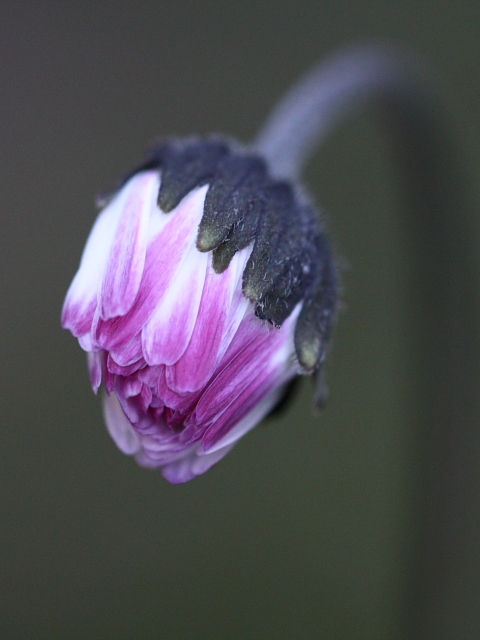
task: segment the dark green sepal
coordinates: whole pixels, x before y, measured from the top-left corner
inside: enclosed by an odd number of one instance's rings
[[[159,207],[166,213],[172,211],[187,194],[195,188],[207,183],[214,177],[219,162],[230,152],[228,143],[218,140],[200,140],[183,144],[176,144],[166,145],[163,153],[161,165],[162,171],[161,184],[158,197]]]
[[[289,257],[288,253],[276,250],[282,245],[288,245],[290,234],[295,226],[295,204],[293,190],[287,182],[274,182],[266,187],[262,195],[263,205],[263,211],[254,243],[253,249],[246,266],[243,276],[243,292],[252,302],[257,302],[273,285],[277,277],[281,273],[284,263]]]
[[[306,267],[311,268],[305,261],[297,259],[293,259],[285,262],[282,271],[273,284],[255,305],[255,314],[261,319],[267,320],[275,326],[280,327],[296,306],[304,297],[307,290],[314,276],[313,271],[306,274]]]
[[[318,239],[318,269],[315,279],[306,294],[303,305],[296,324],[294,339],[297,357],[300,365],[305,372],[313,372],[320,366],[325,357],[328,344],[334,325],[336,317],[337,285],[337,273],[331,250],[324,236],[320,235]]]
[[[266,168],[264,162],[255,156],[237,154],[226,158],[220,162],[205,198],[204,210],[197,237],[197,246],[200,251],[209,251],[214,249],[225,240],[234,226],[239,226],[261,190],[261,186],[266,180]]]
[[[236,253],[244,249],[254,241],[264,208],[264,204],[261,198],[251,196],[248,201],[248,207],[245,209],[243,217],[237,221],[230,231],[227,237],[213,252],[213,265],[216,272],[221,273],[229,266],[230,262]]]

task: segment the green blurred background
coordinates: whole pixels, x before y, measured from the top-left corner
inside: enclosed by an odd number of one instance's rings
[[[479,70],[480,5],[475,1],[389,2],[363,0],[256,2],[24,2],[0,4],[1,257],[2,357],[0,464],[1,555],[0,638],[174,640],[401,639],[403,593],[409,574],[409,519],[413,441],[409,373],[412,363],[407,328],[411,323],[403,250],[402,217],[404,209],[388,144],[369,113],[352,119],[339,129],[309,165],[305,182],[327,213],[333,239],[346,264],[344,306],[328,368],[330,400],[324,413],[312,415],[308,381],[286,415],[254,430],[211,472],[186,485],[172,486],[119,453],[104,428],[99,403],[91,393],[84,358],[75,340],[58,326],[61,305],[95,215],[93,195],[108,188],[141,157],[147,144],[158,135],[222,132],[250,141],[280,94],[310,65],[346,43],[373,38],[397,42],[420,52],[444,81],[456,114],[468,178],[474,186],[480,165]]]

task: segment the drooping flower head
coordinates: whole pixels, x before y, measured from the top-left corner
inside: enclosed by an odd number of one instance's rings
[[[299,374],[317,372],[324,359],[335,316],[336,274],[331,252],[317,215],[304,194],[290,183],[272,178],[265,160],[229,140],[215,139],[168,140],[155,146],[144,162],[128,174],[115,193],[108,198],[89,236],[78,271],[67,294],[61,324],[72,332],[88,355],[91,382],[95,392],[104,384],[104,415],[109,432],[119,448],[146,467],[162,467],[163,475],[173,483],[185,482],[206,471],[218,461],[280,401],[290,381]]]

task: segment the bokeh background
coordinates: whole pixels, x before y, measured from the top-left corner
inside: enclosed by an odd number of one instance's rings
[[[170,486],[159,473],[145,470],[117,451],[104,428],[98,399],[91,394],[84,357],[75,340],[59,327],[60,307],[95,216],[94,195],[112,186],[142,155],[149,142],[159,135],[224,132],[249,141],[279,96],[306,68],[342,45],[371,38],[396,42],[418,51],[444,81],[457,120],[468,180],[475,188],[480,164],[479,71],[480,4],[468,0],[426,2],[366,0],[249,2],[235,3],[199,1],[39,2],[4,0],[0,6],[0,250],[2,326],[0,337],[2,363],[0,461],[0,638],[9,639],[269,640],[326,638],[348,640],[400,639],[409,571],[412,444],[409,374],[412,365],[407,327],[411,325],[402,224],[404,209],[388,144],[371,114],[359,115],[338,129],[309,165],[305,182],[327,212],[332,236],[346,265],[344,305],[328,370],[330,401],[321,415],[312,414],[308,381],[285,415],[254,430],[211,472],[184,486]]]

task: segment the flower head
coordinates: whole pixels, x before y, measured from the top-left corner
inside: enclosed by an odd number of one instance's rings
[[[185,482],[206,471],[218,461],[279,402],[289,381],[300,373],[317,372],[323,360],[335,317],[336,281],[331,253],[312,206],[290,183],[271,179],[265,161],[223,139],[167,141],[157,145],[143,163],[131,172],[105,204],[89,236],[78,271],[67,294],[61,324],[72,332],[88,355],[91,382],[95,392],[105,383],[104,414],[109,432],[119,448],[146,467],[162,467],[163,474],[171,483]]]

